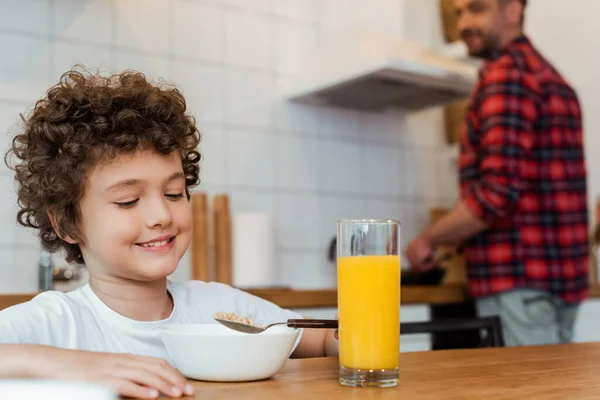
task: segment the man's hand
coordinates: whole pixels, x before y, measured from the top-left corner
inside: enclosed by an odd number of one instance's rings
[[[407,256],[411,269],[422,270],[429,270],[435,266],[434,257],[434,247],[425,235],[421,234],[414,239],[405,250],[406,258]]]
[[[31,350],[30,358],[28,362],[33,376],[37,378],[56,379],[71,379],[99,383],[111,388],[123,396],[148,399],[157,398],[161,392],[170,397],[177,397],[194,394],[194,389],[179,372],[169,365],[167,361],[157,358],[124,354],[115,354],[61,349],[45,346],[26,346]]]

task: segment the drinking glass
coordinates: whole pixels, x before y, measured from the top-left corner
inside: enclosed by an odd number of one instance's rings
[[[398,221],[392,220],[358,219],[358,220],[339,220],[337,228],[337,250],[339,329],[339,381],[343,386],[360,387],[389,387],[398,385],[399,375],[399,357],[400,265],[399,245],[400,241],[400,225]]]

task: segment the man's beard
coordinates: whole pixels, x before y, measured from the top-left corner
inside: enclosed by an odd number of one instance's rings
[[[468,48],[470,56],[485,59],[490,59],[500,48],[500,40],[498,36],[492,33],[484,34],[480,31],[466,30],[461,33],[461,37],[466,44],[465,38],[470,35],[475,35],[479,36],[483,38],[483,44],[479,49],[474,49]]]

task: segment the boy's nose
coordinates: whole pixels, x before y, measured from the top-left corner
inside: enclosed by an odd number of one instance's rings
[[[170,211],[168,207],[164,203],[159,201],[148,209],[146,221],[147,221],[146,225],[149,228],[160,226],[169,226],[172,222],[172,216]]]

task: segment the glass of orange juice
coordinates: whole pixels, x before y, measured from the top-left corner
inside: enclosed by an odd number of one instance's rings
[[[399,330],[400,296],[400,224],[394,220],[359,219],[338,221],[337,246],[339,336],[339,380],[342,385],[354,387],[389,387],[398,385],[399,375],[399,346],[400,334]]]

